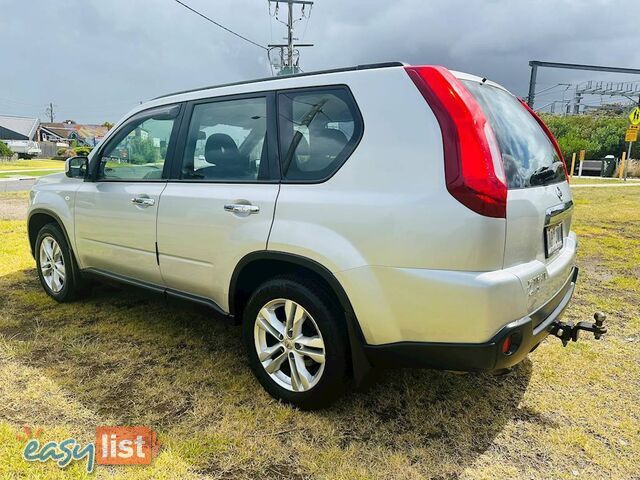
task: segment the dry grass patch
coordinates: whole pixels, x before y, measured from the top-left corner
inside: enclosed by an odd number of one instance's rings
[[[15,159],[17,160],[0,161],[0,171],[7,170],[14,170],[59,169],[64,169],[64,161],[48,159],[33,159],[29,160],[21,159]]]
[[[0,221],[5,220],[22,220],[26,218],[28,203],[28,196],[29,192],[23,191],[19,191],[17,192],[6,192],[0,193]]]
[[[617,178],[586,177],[579,177],[575,176],[571,178],[570,183],[571,185],[592,184],[600,184],[617,185],[615,184],[625,183],[625,181]],[[639,183],[640,179],[636,178],[628,178],[626,183]]]
[[[577,206],[574,227],[580,236],[581,283],[567,317],[583,321],[600,307],[609,314],[610,334],[602,341],[587,339],[563,349],[559,341],[550,339],[507,377],[480,375],[458,376],[444,372],[400,370],[381,373],[378,383],[365,393],[352,393],[330,409],[315,413],[301,412],[273,401],[252,377],[242,352],[239,328],[226,325],[205,309],[121,287],[100,286],[86,301],[63,305],[55,304],[41,291],[28,250],[24,221],[0,221],[0,376],[6,380],[0,383],[0,478],[63,478],[55,466],[27,464],[20,456],[21,444],[13,435],[24,422],[42,426],[49,437],[61,439],[69,435],[90,438],[96,425],[108,424],[133,425],[146,424],[157,430],[164,450],[151,467],[96,468],[96,478],[413,478],[638,478],[640,474],[640,284],[640,189],[581,189],[574,191]],[[84,478],[83,470],[77,464],[64,473],[64,478]]]

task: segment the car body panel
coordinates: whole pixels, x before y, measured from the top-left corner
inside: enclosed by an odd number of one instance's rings
[[[50,213],[61,222],[72,248],[76,249],[74,230],[75,226],[74,217],[75,196],[77,189],[83,184],[82,180],[69,178],[63,173],[54,174],[38,177],[34,186],[30,192],[29,202],[28,219],[35,213]]]
[[[233,271],[242,257],[251,252],[265,249],[272,222],[279,185],[274,183],[252,184],[238,184],[170,182],[163,193],[158,214],[157,235],[159,258],[164,284],[170,288],[213,300],[224,310],[228,311],[228,291]],[[259,206],[259,213],[244,216],[226,211],[223,206],[237,203]]]
[[[165,182],[102,182],[83,182],[76,192],[75,217],[76,254],[82,268],[91,268],[118,274],[140,281],[158,285],[163,285],[160,269],[156,259],[156,220],[160,199],[160,195],[166,186]],[[133,204],[131,199],[144,196],[154,201],[154,205],[146,207]]]
[[[545,302],[537,300],[543,298],[547,301],[559,291],[570,276],[575,263],[576,241],[573,233],[567,238],[565,247],[552,263],[545,265],[537,260],[490,272],[466,272],[460,271],[366,266],[339,272],[335,274],[349,296],[358,319],[366,319],[360,323],[367,344],[378,345],[405,341],[455,343],[480,343],[488,341],[505,325],[528,315]],[[533,309],[527,280],[535,277],[544,271],[551,281],[545,283],[544,290],[536,293]]]
[[[390,68],[353,75],[348,84],[364,118],[364,134],[356,150],[338,172],[326,182],[309,185],[282,184],[275,219],[268,248],[311,257],[334,272],[366,265],[377,265],[395,267],[482,271],[502,268],[506,220],[480,216],[464,207],[449,194],[444,183],[443,147],[440,129],[435,117],[403,69]],[[384,88],[391,84],[399,88]]]

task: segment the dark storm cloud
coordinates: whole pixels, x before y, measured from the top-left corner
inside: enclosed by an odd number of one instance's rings
[[[69,0],[57,2],[46,0],[17,1],[0,0],[0,55],[3,73],[0,79],[0,112],[43,116],[44,105],[51,100],[58,105],[57,119],[72,118],[81,121],[115,120],[138,101],[175,90],[269,75],[269,66],[264,52],[209,24],[170,0]],[[488,76],[520,95],[526,94],[530,59],[640,67],[637,3],[630,1],[459,1],[377,0],[361,1],[316,0],[304,40],[318,45],[303,51],[301,65],[307,70],[389,60],[442,64],[450,68]],[[285,30],[279,23],[269,20],[266,0],[184,0],[189,4],[259,43],[280,42]],[[606,79],[602,74],[548,70],[540,73],[541,88],[560,82],[570,83],[583,79]],[[296,30],[301,37],[304,28],[304,19]]]

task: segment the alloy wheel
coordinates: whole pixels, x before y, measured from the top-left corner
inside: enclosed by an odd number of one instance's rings
[[[254,341],[257,354],[263,367],[272,380],[285,389],[296,392],[308,391],[316,385],[324,372],[325,360],[325,347],[321,333],[315,321],[304,307],[292,300],[283,298],[270,301],[261,308],[255,321],[254,330]]]
[[[59,293],[64,288],[66,276],[66,271],[62,251],[56,240],[51,236],[45,236],[40,245],[39,258],[40,256],[40,270],[45,283],[50,290],[55,293]]]

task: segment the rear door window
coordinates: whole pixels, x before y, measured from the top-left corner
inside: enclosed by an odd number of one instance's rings
[[[187,136],[181,168],[180,177],[183,180],[213,182],[250,182],[265,181],[270,179],[267,149],[267,97],[260,96],[255,98],[246,98],[214,101],[194,105]]]
[[[532,187],[565,181],[564,167],[550,140],[535,119],[520,103],[518,99],[508,92],[500,88],[476,81],[464,80],[464,84],[482,108],[495,134],[501,152],[508,188],[513,189]]]
[[[278,123],[280,139],[280,156],[283,181],[317,182],[325,180],[335,173],[353,151],[362,134],[362,120],[350,92],[344,87],[332,87],[280,92],[278,96]]]

